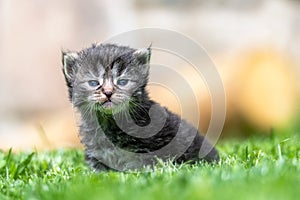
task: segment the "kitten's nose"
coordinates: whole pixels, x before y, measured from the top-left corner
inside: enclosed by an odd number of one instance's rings
[[[108,99],[111,97],[113,93],[112,90],[103,90],[104,95],[105,94]]]
[[[102,91],[104,95],[105,94],[108,99],[112,96],[114,88],[113,85],[112,81],[109,79],[105,81],[104,82],[104,83],[102,87]]]

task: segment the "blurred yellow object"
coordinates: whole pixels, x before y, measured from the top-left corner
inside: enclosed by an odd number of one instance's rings
[[[250,134],[255,130],[267,132],[272,128],[285,128],[290,125],[290,121],[295,115],[297,111],[297,99],[299,95],[299,91],[297,85],[297,75],[295,72],[295,64],[282,52],[278,52],[272,48],[257,48],[230,54],[216,56],[215,62],[223,82],[226,95],[227,107],[225,130],[228,134],[233,134],[230,132],[238,130],[235,134],[245,134],[245,131]],[[186,78],[193,89],[198,100],[198,104],[201,112],[200,124],[200,130],[205,133],[210,122],[211,112],[211,97],[203,79],[201,82],[191,67],[185,64],[180,73]],[[190,104],[188,99],[183,102],[179,102],[173,94],[161,87],[156,87],[150,87],[150,93],[154,99],[176,113],[181,114],[180,109],[180,104]],[[187,113],[187,120],[190,122],[196,121],[195,117],[191,113]],[[181,87],[182,82],[174,81],[173,87]],[[187,94],[188,98],[192,98],[191,94]]]
[[[234,99],[235,105],[237,106],[237,110],[245,119],[250,121],[253,125],[264,129],[274,127],[278,127],[283,128],[287,126],[289,122],[296,112],[298,92],[297,88],[296,73],[293,72],[295,65],[283,54],[270,49],[258,49],[245,53],[238,61],[236,75],[233,77],[236,88]]]

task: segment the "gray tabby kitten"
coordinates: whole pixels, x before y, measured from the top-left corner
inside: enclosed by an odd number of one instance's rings
[[[101,44],[99,45],[94,45],[79,52],[63,52],[62,58],[63,66],[63,71],[68,88],[71,102],[81,115],[80,133],[81,141],[85,147],[85,156],[88,163],[94,168],[98,170],[106,170],[110,169],[119,170],[137,169],[148,165],[152,166],[156,163],[157,159],[168,160],[174,159],[175,162],[180,163],[189,161],[193,163],[200,160],[204,160],[210,162],[219,160],[218,152],[204,137],[200,135],[196,129],[178,116],[171,112],[166,108],[149,99],[147,92],[145,88],[147,84],[149,72],[151,49],[135,49],[128,47],[111,44]]]

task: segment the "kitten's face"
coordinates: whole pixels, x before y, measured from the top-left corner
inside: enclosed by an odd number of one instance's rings
[[[130,48],[107,44],[105,45],[94,46],[77,53],[71,52],[63,54],[63,68],[72,101],[73,104],[77,107],[84,106],[88,106],[100,108],[104,110],[111,110],[124,107],[136,96],[140,95],[142,88],[146,86],[149,69],[150,49],[135,50]]]

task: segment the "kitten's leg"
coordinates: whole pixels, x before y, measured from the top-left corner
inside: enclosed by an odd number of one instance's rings
[[[101,171],[107,171],[114,170],[112,169],[99,161],[99,160],[93,157],[89,157],[89,156],[85,154],[85,159],[89,166],[95,169],[100,172]]]
[[[209,162],[218,162],[219,160],[219,156],[218,152],[211,144],[206,141],[207,142],[204,142],[205,138],[203,135],[201,135],[198,133],[194,139],[194,140],[190,146],[185,152],[185,153],[176,160],[177,163],[180,163],[189,161],[190,163],[194,163],[198,161],[203,160]],[[211,149],[209,153],[202,158],[200,160],[199,154],[200,148],[209,149]]]

